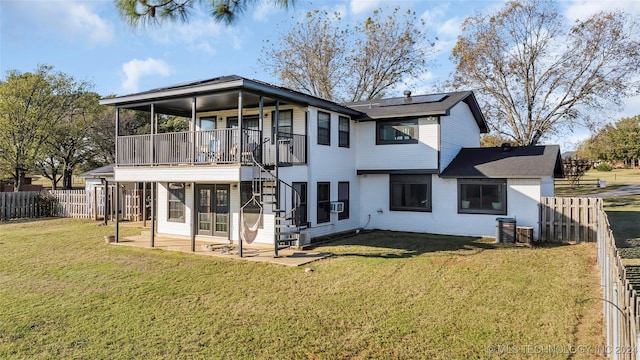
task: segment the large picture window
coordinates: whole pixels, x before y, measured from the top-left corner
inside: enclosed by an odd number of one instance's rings
[[[317,224],[328,222],[330,221],[330,182],[317,182]]]
[[[339,118],[339,147],[346,147],[346,148],[350,147],[350,122],[349,118],[341,116]]]
[[[459,213],[472,213],[487,214],[506,215],[507,211],[506,202],[506,179],[458,179],[458,195],[459,193],[458,210]]]
[[[167,220],[173,222],[185,222],[185,183],[168,183],[168,211]]]
[[[323,145],[331,145],[331,140],[330,131],[331,133],[330,124],[330,113],[321,112],[319,111],[317,115],[317,130],[318,144]]]
[[[422,211],[427,212],[431,211],[431,198],[432,186],[431,175],[392,175],[390,177],[390,210],[399,211]]]
[[[386,120],[377,122],[377,144],[403,144],[418,143],[418,119],[406,119],[404,120],[390,121]]]

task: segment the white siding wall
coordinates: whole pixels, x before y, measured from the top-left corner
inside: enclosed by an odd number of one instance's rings
[[[550,177],[546,178],[542,178],[541,181],[541,185],[540,196],[543,197],[553,197],[554,195],[554,179],[553,177]]]
[[[370,229],[379,229],[399,231],[422,232],[441,234],[495,237],[495,219],[499,217],[507,217],[516,219],[517,226],[530,226],[534,228],[534,237],[537,238],[538,206],[540,196],[538,179],[508,179],[507,184],[507,215],[457,214],[457,179],[442,179],[434,175],[432,179],[432,213],[393,211],[389,211],[389,175],[361,175],[361,192],[366,195],[361,196],[361,222],[363,227]]]
[[[463,102],[459,102],[456,106],[451,109],[449,116],[444,116],[440,118],[441,134],[441,142],[440,171],[444,170],[455,157],[462,147],[480,147],[480,130],[467,104]]]
[[[361,170],[384,169],[437,169],[438,157],[438,141],[439,127],[436,120],[431,120],[427,118],[419,118],[418,144],[412,144],[376,145],[376,121],[358,122],[357,127],[356,145],[357,151],[356,168]]]
[[[116,181],[127,182],[150,182],[154,181],[167,182],[189,182],[193,181],[200,182],[238,182],[240,175],[239,166],[164,166],[142,167],[115,167],[115,177]]]
[[[359,201],[358,180],[354,166],[355,162],[356,147],[355,124],[352,120],[350,124],[350,148],[338,147],[338,113],[331,113],[331,145],[318,145],[317,136],[317,108],[309,108],[309,146],[307,174],[306,180],[298,180],[289,178],[285,181],[308,181],[308,219],[311,224],[308,235],[313,238],[333,233],[356,229],[360,226],[358,205]],[[338,220],[338,214],[330,214],[330,222],[317,224],[317,182],[330,182],[330,201],[338,201],[338,182],[350,182],[350,219]]]
[[[157,194],[157,202],[156,206],[157,210],[157,230],[158,234],[176,235],[183,236],[190,236],[190,225],[192,220],[193,194],[193,187],[185,187],[185,222],[179,222],[167,221],[168,215],[168,183],[158,183]]]

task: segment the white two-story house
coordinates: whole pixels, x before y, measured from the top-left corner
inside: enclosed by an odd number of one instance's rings
[[[555,146],[480,148],[480,134],[487,132],[487,124],[471,91],[414,96],[407,92],[401,97],[345,104],[340,104],[255,80],[232,75],[100,100],[102,105],[116,106],[116,164],[113,175],[116,182],[151,183],[157,190],[155,202],[157,226],[152,233],[183,237],[195,246],[196,240],[223,243],[243,241],[274,245],[276,252],[284,246],[309,244],[313,238],[360,229],[380,229],[462,235],[495,236],[495,217],[516,218],[518,225],[537,226],[539,197],[553,195],[553,177],[561,175],[559,147]],[[121,111],[139,111],[147,114],[151,130],[149,134],[124,136],[119,132]],[[188,132],[158,133],[157,120],[161,114],[186,117],[190,125]]]

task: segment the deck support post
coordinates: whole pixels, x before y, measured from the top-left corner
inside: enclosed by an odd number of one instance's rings
[[[275,222],[276,228],[274,230],[274,256],[275,258],[279,257],[278,251],[279,249],[279,231],[280,229],[276,226],[280,223],[278,219],[282,214],[282,210],[280,204],[280,184],[278,172],[278,168],[280,163],[279,144],[279,107],[280,105],[279,100],[276,100],[275,109],[275,115],[272,121],[274,122],[275,126],[274,142],[275,146],[275,165],[274,169],[275,183],[275,189],[274,193],[275,207],[277,212],[275,215],[276,220]]]
[[[155,212],[156,182],[152,182],[151,185],[151,221],[150,234],[150,247],[153,248],[155,244],[155,218],[156,216]]]
[[[115,199],[115,205],[116,211],[115,209],[116,214],[115,219],[115,242],[119,244],[119,212],[118,212],[120,204],[119,187],[119,182],[116,181],[115,184],[115,195],[114,193]]]
[[[237,157],[239,164],[242,165],[242,161],[243,133],[242,129],[243,127],[243,92],[239,90],[238,95],[238,142]],[[238,254],[241,259],[243,256],[242,230],[242,219],[241,208],[242,204],[241,203],[238,209]],[[240,185],[238,188],[240,193]],[[239,198],[241,196],[238,194]]]
[[[196,233],[197,221],[198,221],[197,217],[197,213],[196,209],[198,205],[196,201],[196,195],[195,182],[191,183],[192,194],[192,198],[191,221],[190,231],[191,243],[191,251],[195,253],[196,243]]]

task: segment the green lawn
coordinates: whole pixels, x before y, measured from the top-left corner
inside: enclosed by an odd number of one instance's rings
[[[317,248],[335,255],[310,265],[314,272],[306,273],[303,269],[147,249],[137,249],[105,245],[102,236],[113,233],[113,228],[98,226],[95,222],[67,219],[56,219],[22,223],[0,224],[0,359],[25,358],[131,359],[136,358],[201,359],[405,359],[532,358],[532,346],[560,349],[575,345],[593,352],[603,343],[599,301],[585,299],[601,297],[594,244],[530,248],[494,244],[484,239],[382,232],[363,234]],[[553,351],[544,358],[568,358],[568,352]],[[135,233],[140,229],[122,227],[124,233]]]
[[[635,260],[624,260],[627,265],[640,265],[640,213],[640,194],[611,197],[604,197],[604,208],[607,213],[614,235],[622,257]],[[595,188],[592,186],[583,186],[571,189],[566,186],[556,186],[555,190],[556,196],[579,196],[589,194],[597,194],[613,190],[627,185],[636,184],[640,184],[640,169],[616,169],[609,172],[602,172],[593,170],[589,171],[585,174],[584,179],[598,179],[607,181],[607,187],[603,188]]]

